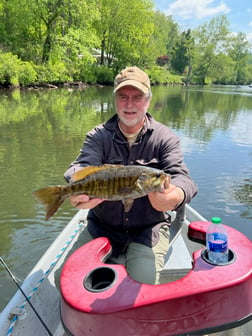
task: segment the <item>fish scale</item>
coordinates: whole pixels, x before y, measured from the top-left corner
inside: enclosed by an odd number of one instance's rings
[[[98,194],[102,198],[111,198],[115,200],[120,199],[123,194],[127,194],[127,192],[133,192],[136,182],[139,177],[133,170],[129,176],[126,166],[124,169],[117,170],[119,169],[115,167],[109,170],[103,170],[94,174],[89,175],[84,179],[82,185],[79,180],[72,185],[77,193],[77,189],[81,193],[87,193],[91,197],[97,197]]]

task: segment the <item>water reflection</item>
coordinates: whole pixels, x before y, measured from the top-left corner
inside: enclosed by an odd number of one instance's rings
[[[17,90],[0,92],[0,183],[1,187],[0,198],[1,205],[0,212],[0,255],[4,257],[16,275],[23,279],[49,245],[76,212],[67,202],[48,223],[44,221],[44,208],[32,198],[32,191],[44,186],[64,183],[63,174],[70,162],[75,159],[87,131],[96,125],[108,119],[113,113],[113,101],[112,88],[92,88],[82,90],[69,90],[65,89],[55,90],[21,91]],[[251,97],[252,89],[236,88],[206,88],[154,87],[151,111],[155,118],[169,126],[180,136],[186,161],[193,177],[199,186],[199,194],[191,204],[209,219],[214,215],[222,217],[224,222],[240,230],[252,239],[251,219],[252,215],[251,197],[252,137],[251,127],[252,123],[252,108]],[[0,287],[1,305],[3,306],[15,289],[4,271],[0,268]]]
[[[245,218],[252,220],[252,178],[250,177],[244,179],[241,183],[234,186],[234,196],[237,200],[238,202],[244,204],[246,208],[242,211],[240,215]],[[247,175],[252,175],[251,173]]]
[[[236,117],[235,122],[230,124],[230,128],[229,126],[231,137],[234,143],[242,145],[252,145],[252,116],[251,111],[247,110],[247,111],[242,110]],[[251,104],[251,110],[252,108],[252,102]]]

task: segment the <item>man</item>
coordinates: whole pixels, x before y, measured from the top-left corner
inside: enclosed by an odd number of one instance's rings
[[[65,178],[68,182],[72,174],[79,169],[85,166],[93,165],[97,166],[106,164],[142,165],[160,169],[171,175],[171,185],[162,192],[151,192],[146,196],[135,200],[130,211],[125,212],[121,201],[108,201],[101,199],[91,199],[86,195],[71,196],[71,204],[79,209],[90,209],[88,215],[88,225],[80,236],[74,249],[83,244],[95,238],[104,236],[109,238],[112,246],[111,262],[123,263],[131,277],[140,282],[151,284],[159,284],[161,271],[164,265],[164,259],[169,246],[169,228],[170,218],[166,211],[173,210],[190,201],[197,191],[197,187],[188,175],[188,170],[184,164],[178,137],[166,126],[154,120],[152,116],[147,112],[151,101],[151,87],[148,75],[137,67],[128,67],[120,72],[115,78],[114,89],[116,115],[102,125],[97,126],[87,134],[84,144],[77,159],[73,162],[65,174]]]

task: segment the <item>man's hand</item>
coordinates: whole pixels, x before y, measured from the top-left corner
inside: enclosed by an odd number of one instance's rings
[[[185,195],[182,189],[170,183],[169,187],[162,192],[157,192],[155,191],[148,194],[149,199],[152,206],[152,207],[158,211],[164,211],[173,210],[177,208],[184,200]]]
[[[91,209],[95,207],[99,204],[103,202],[105,200],[101,199],[90,199],[87,195],[83,194],[81,195],[71,196],[70,199],[71,204],[75,207],[79,209]]]

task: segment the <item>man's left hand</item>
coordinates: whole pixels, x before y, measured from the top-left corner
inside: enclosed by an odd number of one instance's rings
[[[170,183],[169,187],[162,192],[157,192],[155,191],[148,194],[149,199],[152,206],[152,207],[158,211],[164,211],[173,210],[177,208],[184,200],[184,193],[182,189]]]

